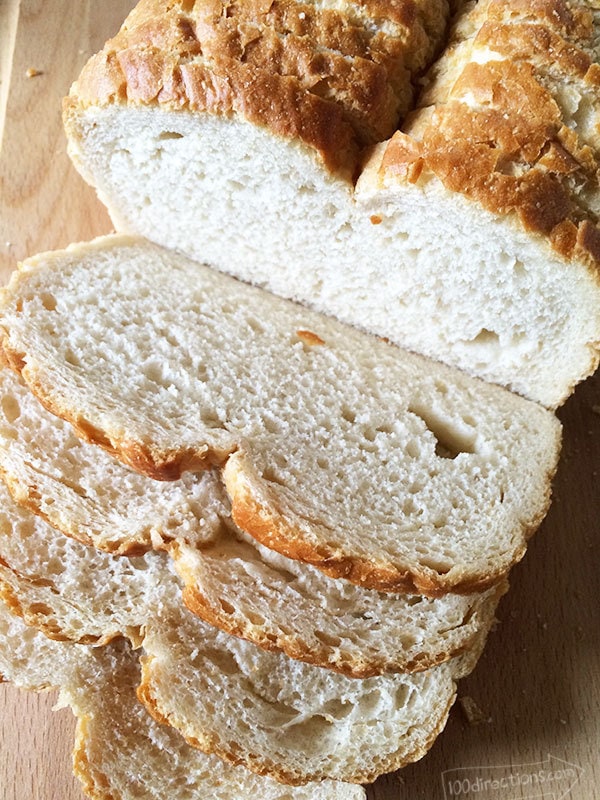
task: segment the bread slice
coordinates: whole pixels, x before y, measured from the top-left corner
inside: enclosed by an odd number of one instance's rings
[[[580,0],[566,5],[544,0],[531,4],[515,0],[481,0],[466,19],[445,56],[429,75],[418,111],[388,143],[362,155],[367,164],[355,189],[349,170],[339,172],[339,162],[349,163],[347,139],[337,127],[327,147],[306,137],[304,128],[320,129],[322,113],[290,97],[291,128],[255,112],[251,85],[236,103],[222,87],[245,68],[243,50],[226,65],[222,82],[186,80],[188,42],[170,21],[181,5],[170,11],[143,3],[144,16],[130,19],[122,32],[88,63],[65,103],[65,122],[71,157],[84,178],[96,188],[119,231],[139,234],[256,284],[511,389],[552,408],[562,403],[578,382],[597,367],[600,336],[600,233],[598,229],[598,10]],[[194,45],[202,48],[220,35],[221,20],[205,20],[195,31]],[[266,77],[277,71],[279,61],[265,53],[255,68]],[[366,115],[374,125],[383,117],[375,106]],[[314,59],[319,57],[319,45],[308,38]]]
[[[499,599],[509,587],[504,582],[482,593],[470,595],[447,594],[439,598],[378,592],[356,586],[343,579],[332,579],[310,566],[284,557],[244,537],[230,535],[201,550],[175,541],[170,549],[175,569],[185,584],[183,595],[186,606],[201,618],[225,631],[253,642],[264,649],[284,653],[294,659],[335,670],[347,676],[364,678],[388,672],[412,672],[427,669],[474,647],[481,634],[490,630]]]
[[[186,744],[182,737],[170,727],[156,723],[136,697],[140,671],[138,655],[121,640],[101,649],[52,641],[15,617],[0,602],[0,670],[10,681],[23,688],[32,689],[60,688],[62,703],[70,706],[78,720],[74,756],[74,771],[82,783],[85,794],[93,800],[136,800],[142,796],[151,800],[162,800],[167,796],[172,800],[250,800],[258,796],[271,800],[366,800],[363,787],[328,781],[297,787],[284,786],[268,778],[258,776],[242,767],[231,766]]]
[[[199,546],[218,538],[223,516],[230,516],[220,478],[216,471],[206,471],[200,474],[184,473],[178,481],[160,482],[139,474],[98,449],[82,442],[74,433],[70,426],[44,409],[14,372],[5,369],[0,371],[0,471],[15,501],[34,512],[68,536],[107,552],[116,554],[139,555],[150,549],[163,550],[173,538]]]
[[[111,237],[26,261],[2,294],[0,325],[4,355],[48,409],[72,422],[78,434],[112,452],[139,472],[165,479],[175,479],[185,472],[221,465],[236,524],[264,544],[286,556],[311,563],[330,574],[370,588],[435,595],[451,591],[470,593],[498,583],[525,551],[527,538],[545,515],[559,449],[560,425],[552,414],[505,391],[419,357],[143,241]]]
[[[163,606],[147,628],[142,659],[142,680],[137,693],[156,718],[177,728],[190,743],[234,763],[294,785],[325,778],[364,783],[422,757],[442,730],[455,697],[455,680],[472,670],[484,644],[484,635],[467,654],[427,671],[409,675],[400,673],[363,679],[350,678],[263,650],[210,627],[176,603]]]
[[[479,595],[448,594],[438,598],[377,592],[326,576],[317,569],[272,552],[238,530],[231,519],[229,503],[216,470],[182,476],[194,502],[190,504],[180,483],[161,483],[137,474],[100,449],[75,437],[67,423],[46,411],[12,371],[0,370],[0,468],[15,499],[36,511],[65,534],[119,552],[130,552],[145,542],[167,549],[184,584],[185,604],[206,621],[268,649],[359,678],[387,672],[427,669],[470,647],[479,632],[490,628],[499,596],[507,589],[503,583]],[[1,488],[7,532],[13,522],[9,540],[13,549],[18,545],[20,557],[15,561],[0,539],[0,557],[35,582],[51,552],[62,549],[65,564],[82,558],[93,561],[97,572],[103,563],[120,567],[115,579],[127,586],[136,581],[134,568],[127,572],[126,563],[84,551],[72,553],[63,538],[38,519],[24,541],[20,532],[33,526],[28,517],[17,510],[10,512],[11,504]],[[94,636],[86,624],[75,633],[71,624],[71,638]],[[129,610],[135,625],[147,603],[141,600],[141,611]],[[52,584],[52,590],[69,594],[64,582]],[[41,604],[46,588],[37,590],[35,602]],[[151,558],[144,559],[144,569],[155,563]]]
[[[47,636],[60,640],[103,644],[116,637],[126,636],[138,645],[141,640],[141,631],[159,594],[159,587],[170,580],[176,584],[176,579],[169,573],[167,555],[155,553],[129,559],[102,553],[64,536],[53,529],[43,520],[15,504],[4,485],[0,483],[0,598],[29,624],[44,631]]]

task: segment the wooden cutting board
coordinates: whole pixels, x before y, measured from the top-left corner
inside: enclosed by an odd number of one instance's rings
[[[564,454],[555,483],[553,507],[524,560],[513,572],[511,591],[501,604],[498,625],[474,674],[459,686],[459,697],[474,702],[484,718],[476,725],[457,703],[445,731],[426,758],[396,775],[384,777],[368,790],[370,800],[446,800],[463,797],[472,800],[539,798],[589,800],[600,796],[600,670],[600,508],[598,486],[600,470],[600,380],[595,378],[582,385],[560,414],[565,426]],[[0,269],[5,280],[18,258],[110,231],[108,216],[68,163],[60,120],[60,101],[86,59],[116,29],[133,3],[129,0],[0,0],[0,225]],[[52,712],[55,696],[22,693],[9,686],[0,686],[0,800],[82,800],[83,796],[69,769],[74,723],[68,711]]]

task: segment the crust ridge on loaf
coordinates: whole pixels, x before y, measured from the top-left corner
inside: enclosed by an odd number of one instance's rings
[[[600,139],[597,132],[600,115],[597,88],[600,78],[597,41],[600,28],[600,13],[587,3],[556,0],[532,4],[514,0],[488,0],[478,3],[469,24],[469,33],[444,55],[436,67],[439,76],[420,99],[420,107],[403,130],[390,139],[381,165],[382,179],[400,174],[415,183],[434,174],[449,190],[463,194],[496,214],[516,214],[525,229],[547,237],[552,247],[566,258],[579,258],[597,273],[600,263],[600,230],[597,225],[600,202],[598,187]]]
[[[397,0],[383,4],[378,0],[332,4],[283,0],[268,2],[173,2],[167,8],[158,0],[142,0],[129,16],[118,34],[86,65],[66,104],[66,113],[91,102],[139,104],[159,103],[162,107],[241,115],[251,123],[267,127],[279,136],[299,139],[318,152],[328,167],[353,175],[360,145],[389,137],[413,101],[413,81],[431,62],[442,41],[449,15],[447,0]]]

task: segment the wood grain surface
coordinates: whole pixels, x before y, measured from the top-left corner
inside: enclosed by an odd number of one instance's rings
[[[474,674],[459,686],[459,698],[470,698],[482,712],[483,721],[473,725],[457,702],[445,731],[422,761],[369,787],[369,800],[447,800],[458,797],[472,800],[542,798],[600,799],[600,508],[598,485],[600,470],[600,378],[587,381],[559,413],[564,423],[564,449],[550,514],[532,542],[524,562],[513,570],[511,591],[501,604],[498,625]],[[133,3],[128,0],[20,0],[0,0],[0,142],[0,269],[5,280],[18,258],[110,231],[108,216],[68,163],[60,120],[60,101],[85,60],[116,29]],[[52,712],[54,694],[32,695],[5,685],[0,686],[0,800],[82,800],[82,793],[69,771],[74,723],[68,711]],[[28,78],[28,69],[41,73]]]

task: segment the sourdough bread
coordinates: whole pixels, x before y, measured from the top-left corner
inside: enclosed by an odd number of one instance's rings
[[[273,549],[370,588],[435,595],[451,591],[470,593],[496,584],[525,553],[526,541],[545,514],[559,450],[560,425],[551,413],[506,391],[405,352],[382,341],[142,241],[111,237],[26,261],[3,292],[0,313],[2,346],[5,358],[51,411],[71,421],[80,435],[106,448],[137,470],[162,479],[177,479],[184,472],[220,464],[237,526]]]
[[[156,723],[137,699],[136,690],[140,677],[139,657],[121,641],[98,649],[52,641],[15,617],[0,602],[0,670],[9,680],[22,688],[33,689],[60,688],[62,704],[68,704],[78,720],[74,756],[74,771],[82,783],[85,794],[93,800],[133,800],[142,797],[154,800],[163,800],[167,796],[173,800],[252,800],[257,796],[270,800],[364,800],[365,793],[362,787],[328,781],[297,787],[284,786],[268,778],[260,777],[241,767],[231,766],[188,745],[178,733],[169,727]]]
[[[65,422],[46,411],[14,373],[0,370],[0,468],[16,501],[30,507],[65,534],[119,552],[130,552],[141,544],[139,523],[153,534],[147,539],[160,549],[166,548],[185,586],[184,597],[187,606],[207,622],[273,651],[360,678],[391,671],[424,670],[470,647],[479,632],[490,628],[498,598],[506,589],[504,583],[484,593],[464,596],[449,594],[437,599],[365,590],[342,579],[332,579],[312,567],[272,552],[238,530],[231,519],[229,503],[216,470],[183,477],[194,503],[190,505],[179,483],[158,482],[135,473],[98,448],[77,438]],[[1,488],[7,539],[0,539],[0,558],[34,583],[46,564],[67,564],[85,557],[99,571],[103,562],[118,570],[108,584],[112,591],[122,582],[135,584],[137,558],[131,564],[74,549],[40,520],[32,522],[25,513],[10,510],[11,504]],[[70,598],[73,583],[56,577],[50,589]],[[128,629],[138,624],[147,606],[142,597],[139,610],[129,607]],[[72,624],[70,638],[95,636],[85,625],[74,633]],[[155,575],[157,562],[148,557],[138,563]],[[36,589],[35,602],[41,604],[48,589],[48,575],[45,588]],[[20,551],[17,559],[6,546]]]
[[[333,138],[326,146],[305,136],[306,126],[321,130],[322,112],[291,96],[293,128],[255,112],[253,86],[241,90],[236,76],[246,67],[243,47],[224,64],[221,82],[186,79],[190,47],[210,47],[222,35],[222,21],[204,14],[205,3],[195,3],[186,14],[176,2],[168,12],[148,2],[85,68],[65,104],[65,121],[72,161],[109,209],[117,230],[139,234],[256,284],[525,395],[549,407],[557,407],[598,364],[600,325],[598,151],[599,11],[582,0],[541,0],[533,5],[516,0],[480,0],[461,21],[450,47],[428,77],[417,108],[390,142],[361,153],[366,165],[355,189],[350,168],[340,171],[338,163],[354,164],[346,136],[332,123]],[[277,75],[281,60],[259,46],[252,67],[261,76]],[[364,112],[373,126],[387,117],[374,103]],[[321,53],[317,39],[303,38],[315,60]],[[316,103],[321,100],[320,83],[306,89]],[[193,33],[183,40],[176,19]],[[293,57],[291,36],[280,44]]]

